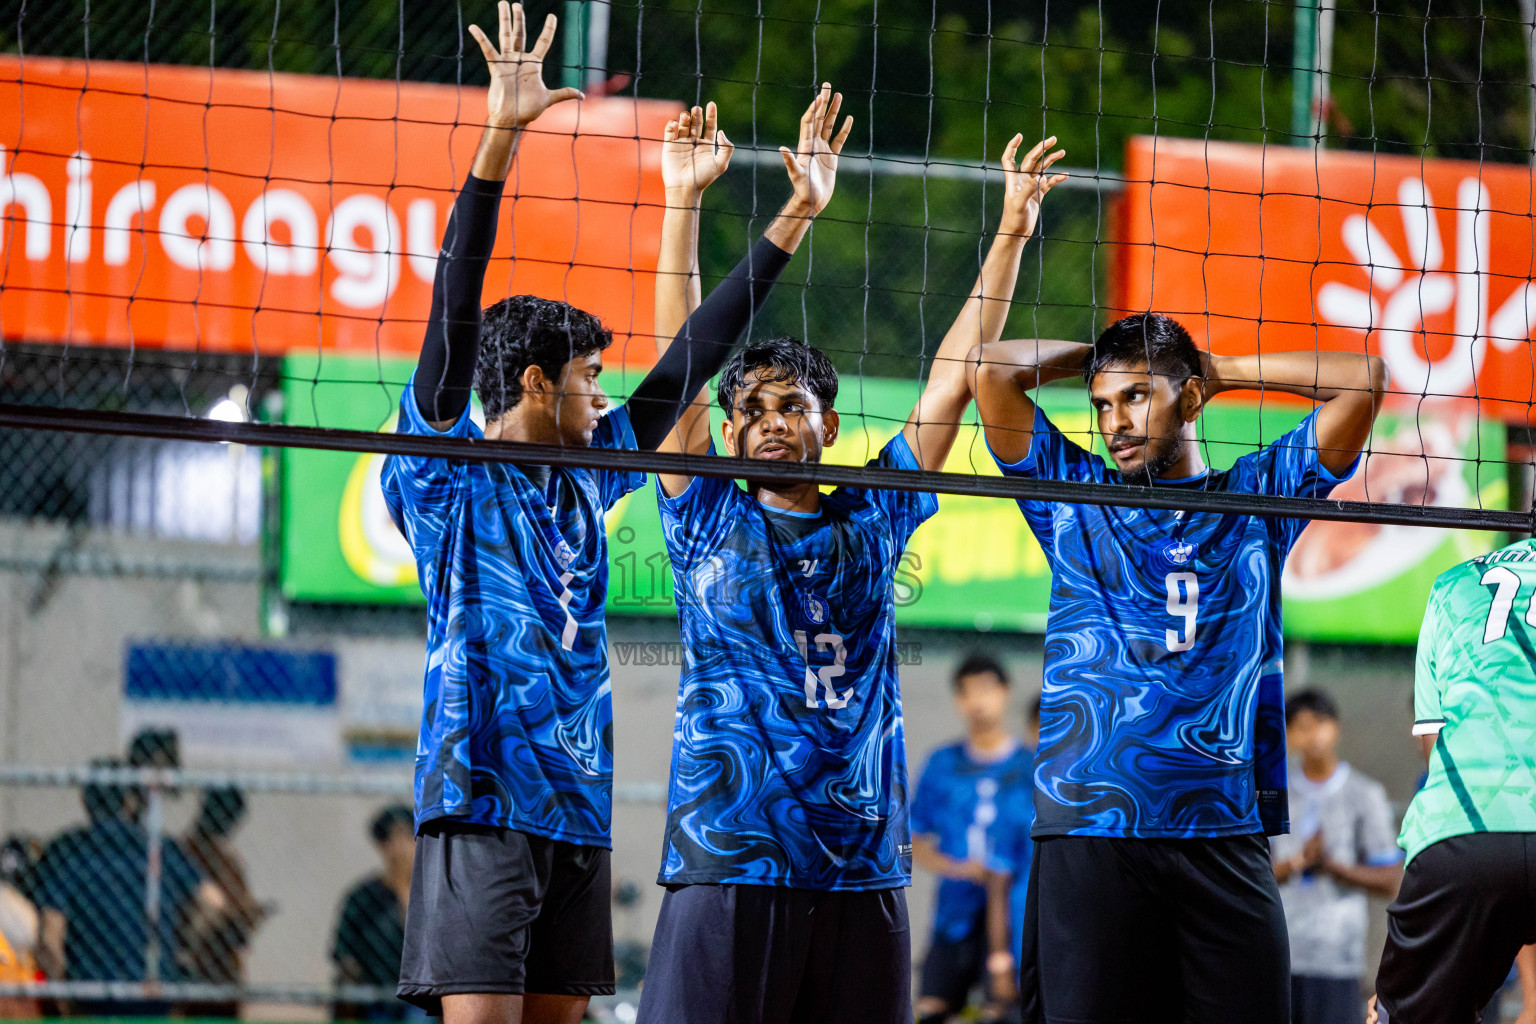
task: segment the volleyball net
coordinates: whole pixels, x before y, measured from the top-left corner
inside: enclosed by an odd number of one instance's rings
[[[529,293],[594,312],[615,335],[604,383],[622,402],[656,361],[655,281],[664,211],[662,130],[684,110],[712,101],[735,149],[730,169],[703,194],[698,251],[704,292],[728,274],[790,194],[778,147],[794,146],[801,114],[820,82],[833,82],[856,126],[840,158],[835,195],[749,330],[753,338],[793,335],[825,351],[840,373],[841,436],[820,463],[752,463],[753,480],[932,491],[948,496],[911,542],[894,587],[902,626],[1040,632],[1049,606],[1050,566],[1008,498],[1312,519],[1285,568],[1286,632],[1297,639],[1412,642],[1433,576],[1507,533],[1531,533],[1536,237],[1531,165],[1536,155],[1535,18],[1526,6],[1442,2],[1416,15],[1310,0],[1194,5],[1071,0],[1023,6],[978,0],[917,5],[863,0],[536,0],[528,24],[561,18],[544,81],[584,89],[586,100],[554,106],[527,131],[506,191],[483,303]],[[229,791],[248,792],[275,908],[250,903],[244,932],[203,936],[213,961],[176,960],[189,946],[160,911],[160,874],[112,884],[142,959],[93,988],[0,975],[0,998],[116,998],[378,1003],[388,985],[333,974],[339,896],[374,859],[373,818],[405,798],[420,706],[421,600],[414,561],[378,493],[382,457],[393,454],[742,477],[739,459],[398,435],[394,422],[427,326],[440,241],[485,119],[486,63],[467,26],[495,26],[495,3],[251,0],[58,1],[0,6],[0,567],[24,581],[6,603],[0,821],[14,840],[0,882],[34,895],[44,840],[110,799],[155,819],[152,835],[218,837]],[[1004,193],[998,158],[1013,135],[1056,138],[1068,154],[1026,249],[1003,338],[1090,341],[1121,315],[1164,312],[1217,357],[1339,352],[1381,356],[1390,375],[1359,470],[1326,500],[1001,476],[972,408],[942,472],[865,466],[905,421],[997,231]],[[609,514],[615,673],[664,662],[652,635],[621,616],[667,614],[673,605],[655,498],[642,489]],[[1198,421],[1200,455],[1217,470],[1278,440],[1313,407],[1264,381],[1215,399]],[[232,765],[212,774],[145,759],[85,766],[86,754],[170,722],[180,729],[189,765]],[[1031,395],[1070,438],[1105,452],[1082,381],[1063,380]],[[624,780],[619,802],[655,813],[659,780]],[[133,582],[54,601],[70,573]],[[122,658],[123,688],[109,709],[89,685]],[[99,540],[127,535],[168,542],[141,557]],[[349,836],[324,857],[282,835]],[[649,879],[653,842],[624,862]],[[259,937],[258,986],[240,972]],[[98,884],[53,866],[55,885]],[[667,733],[672,696],[651,708]]]
[[[774,468],[776,476],[962,494],[1160,505],[1154,486],[1078,492],[1047,482],[997,479],[973,422],[942,477],[856,469],[906,417],[901,399],[868,401],[871,390],[915,388],[975,276],[1002,202],[996,159],[1010,135],[1055,135],[1068,150],[1069,180],[1047,200],[1016,291],[1006,334],[1088,340],[1118,314],[1152,309],[1175,317],[1216,354],[1335,349],[1383,354],[1392,387],[1356,489],[1331,502],[1182,496],[1189,508],[1521,531],[1529,520],[1507,507],[1532,401],[1529,152],[1528,24],[1491,16],[1427,18],[1253,4],[1203,12],[1125,12],[1072,3],[1025,18],[986,5],[917,17],[864,4],[720,7],[588,3],[544,8],[567,16],[545,78],[586,88],[588,100],[552,108],[529,132],[508,188],[510,214],[486,282],[485,303],[520,291],[570,301],[613,328],[621,399],[655,358],[652,297],[661,212],[660,129],[688,105],[712,99],[737,146],[735,165],[706,196],[699,252],[707,286],[734,262],[788,194],[778,154],[816,82],[834,79],[856,121],[832,204],[752,331],[793,335],[829,352],[844,377],[842,415],[863,427],[828,457],[853,464]],[[9,459],[17,504],[102,505],[114,446],[18,437],[35,430],[384,452],[406,449],[660,471],[680,463],[652,453],[530,450],[350,434],[388,422],[422,338],[440,234],[482,123],[485,62],[464,28],[494,21],[494,8],[252,3],[170,3],[135,12],[97,5],[21,7],[4,58],[5,244],[0,290],[9,441],[70,465],[63,475]],[[1304,406],[1265,393],[1262,379],[1237,413],[1206,424],[1201,440],[1215,465],[1272,442]],[[1087,440],[1092,430],[1065,388],[1044,391]],[[689,472],[739,475],[739,469],[690,461]]]

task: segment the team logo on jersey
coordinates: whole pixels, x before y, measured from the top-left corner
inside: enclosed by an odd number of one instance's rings
[[[828,608],[826,602],[814,594],[805,594],[802,601],[804,612],[811,622],[818,625],[825,623],[828,615]]]
[[[1164,559],[1173,564],[1182,566],[1188,564],[1193,558],[1196,550],[1194,545],[1181,539],[1177,539],[1170,542],[1163,547],[1162,552]]]

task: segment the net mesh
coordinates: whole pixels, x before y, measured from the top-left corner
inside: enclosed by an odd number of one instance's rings
[[[620,399],[654,358],[648,320],[657,213],[655,158],[659,124],[682,103],[715,100],[741,151],[737,167],[706,193],[699,250],[706,287],[733,263],[787,194],[776,146],[793,139],[800,98],[816,81],[835,80],[859,120],[831,207],[753,330],[801,337],[829,353],[854,392],[869,378],[918,382],[977,269],[1000,204],[995,157],[1013,131],[1059,136],[1078,168],[1048,203],[1023,265],[1006,334],[1087,340],[1121,311],[1154,307],[1180,318],[1217,351],[1314,347],[1382,351],[1395,368],[1382,466],[1402,455],[1425,466],[1420,487],[1381,486],[1361,500],[1494,511],[1518,462],[1468,423],[1510,423],[1518,441],[1529,414],[1530,202],[1511,163],[1530,153],[1528,25],[1517,11],[1436,8],[1419,14],[1252,3],[1190,7],[1057,3],[1028,16],[983,3],[894,11],[867,4],[762,4],[752,7],[620,3],[529,6],[570,16],[545,77],[584,85],[593,97],[582,112],[547,119],[508,188],[517,201],[511,243],[498,249],[486,301],[522,288],[596,308],[619,335]],[[16,5],[7,16],[6,256],[1,284],[7,404],[151,413],[192,421],[214,414],[312,427],[352,426],[317,397],[326,383],[376,395],[382,423],[412,365],[440,228],[478,123],[484,63],[463,29],[489,13],[457,5],[200,3],[185,0],[132,9],[103,4]],[[51,437],[7,430],[7,502],[20,514],[123,521],[102,492],[122,441]],[[1218,464],[1276,439],[1260,422],[1204,442]],[[857,406],[867,443],[837,454],[859,463],[907,410]],[[991,461],[975,442],[932,489],[964,492]],[[1432,479],[1438,463],[1469,472],[1462,500],[1446,505]],[[1425,415],[1450,426],[1439,450],[1422,428]],[[618,464],[633,456],[589,451],[575,461]],[[1477,516],[1472,523],[1519,529],[1517,516]],[[263,444],[304,444],[302,436],[251,436]]]
[[[514,169],[484,302],[527,291],[596,311],[615,332],[613,397],[623,401],[655,359],[652,298],[662,212],[661,127],[685,107],[713,100],[737,150],[730,170],[704,194],[698,250],[704,292],[725,276],[789,195],[780,154],[817,84],[834,82],[856,120],[832,201],[751,328],[752,337],[797,336],[823,349],[841,374],[842,439],[823,463],[754,466],[755,479],[936,491],[956,496],[915,538],[896,583],[901,624],[1041,630],[1050,570],[1008,497],[1348,521],[1332,534],[1309,527],[1287,569],[1287,628],[1310,638],[1412,640],[1418,620],[1394,586],[1416,587],[1488,542],[1467,529],[1530,532],[1536,236],[1529,165],[1536,156],[1536,17],[1529,3],[1441,0],[1414,12],[1372,3],[1053,1],[1042,4],[798,0],[529,3],[529,23],[562,18],[544,78],[588,92],[537,122]],[[495,24],[492,4],[251,0],[0,0],[0,569],[27,574],[25,617],[45,626],[67,573],[262,587],[263,606],[218,616],[201,590],[143,587],[156,606],[137,628],[204,635],[259,616],[266,633],[342,637],[364,677],[414,673],[423,638],[414,566],[375,501],[378,454],[399,453],[736,476],[738,465],[697,456],[397,436],[392,425],[426,325],[439,239],[480,130],[487,72],[466,27]],[[406,751],[391,777],[180,771],[155,756],[67,769],[2,766],[0,808],[13,841],[0,854],[0,926],[10,893],[36,900],[44,883],[108,902],[113,932],[87,933],[93,957],[131,946],[135,959],[48,986],[0,969],[0,1012],[32,1013],[52,1000],[163,999],[190,1014],[236,998],[335,1004],[339,1016],[392,1005],[388,969],[348,971],[335,934],[347,924],[338,896],[372,860],[375,816],[406,796],[418,705],[384,723],[350,724],[348,757]],[[1376,353],[1392,373],[1361,471],[1327,501],[1001,477],[971,410],[942,473],[863,466],[902,425],[985,256],[1003,204],[997,157],[1013,134],[1059,137],[1069,164],[1025,252],[1004,336],[1090,342],[1119,315],[1154,308],[1178,318],[1210,352],[1262,357],[1254,388],[1212,403],[1201,422],[1201,454],[1218,468],[1274,442],[1311,408],[1264,381],[1262,356],[1282,351]],[[133,800],[141,817],[181,808],[146,833],[200,844],[204,795],[249,792],[262,856],[253,887],[286,893],[286,908],[255,903],[241,880],[220,919],[180,920],[185,882],[146,841],[113,850],[117,873],[98,877],[88,856],[42,867],[44,841],[102,799]],[[672,607],[654,508],[612,516],[612,612],[652,614]],[[251,692],[294,692],[293,663],[177,644],[152,650],[124,672],[174,680],[162,698],[212,658]],[[1080,382],[1036,389],[1037,403],[1072,436],[1102,450]],[[255,549],[260,556],[189,557],[185,546],[141,557],[101,545],[96,531]],[[254,935],[309,958],[302,984],[272,968],[247,976]],[[394,900],[352,921],[359,945],[398,949]],[[655,655],[653,635],[635,627],[615,649],[616,663]],[[622,985],[644,973],[643,938],[620,947]],[[314,865],[310,851],[345,834],[349,863]],[[620,804],[655,806],[660,787],[619,785]],[[1395,559],[1410,567],[1390,579],[1361,568]],[[58,682],[14,651],[40,689]],[[1368,625],[1337,595],[1373,603]],[[361,636],[400,645],[369,655]],[[39,750],[7,732],[5,750]]]

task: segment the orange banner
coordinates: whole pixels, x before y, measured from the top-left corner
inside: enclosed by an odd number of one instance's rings
[[[272,353],[309,349],[415,354],[419,345],[444,221],[472,158],[485,110],[484,90],[433,85],[67,60],[0,57],[0,245],[0,332],[6,339]],[[662,195],[657,144],[670,103],[607,99],[555,106],[525,136],[503,208],[505,216],[485,290],[486,303],[519,291],[564,299],[600,315],[618,337],[617,356],[651,361],[652,278],[658,247]]]
[[[1531,170],[1527,167],[1160,138],[1135,138],[1129,143],[1115,267],[1117,306],[1123,310],[1156,310],[1175,316],[1216,353],[1234,354],[1319,347],[1380,353],[1390,366],[1395,403],[1476,399],[1484,415],[1524,422],[1531,415],[1534,358],[1529,340],[1536,322],[1536,222],[1533,218]]]

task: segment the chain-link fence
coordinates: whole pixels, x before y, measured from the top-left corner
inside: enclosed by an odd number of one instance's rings
[[[0,856],[0,1004],[7,1016],[74,1015],[238,1016],[252,1004],[308,1006],[337,1020],[397,1020],[412,1012],[395,997],[414,843],[409,779],[396,772],[321,774],[185,771],[165,766],[176,759],[175,732],[148,729],[137,736],[126,759],[100,759],[82,768],[0,767],[0,793],[39,795],[55,807],[78,796],[72,823],[46,833],[14,817]],[[620,994],[595,1002],[593,1020],[625,1019],[644,971],[645,947],[622,932],[616,950]],[[329,851],[306,846],[302,838],[324,824],[357,823],[357,835],[329,834]],[[620,786],[618,802],[645,807],[657,802],[655,786]],[[632,881],[615,887],[616,916],[638,898]]]

